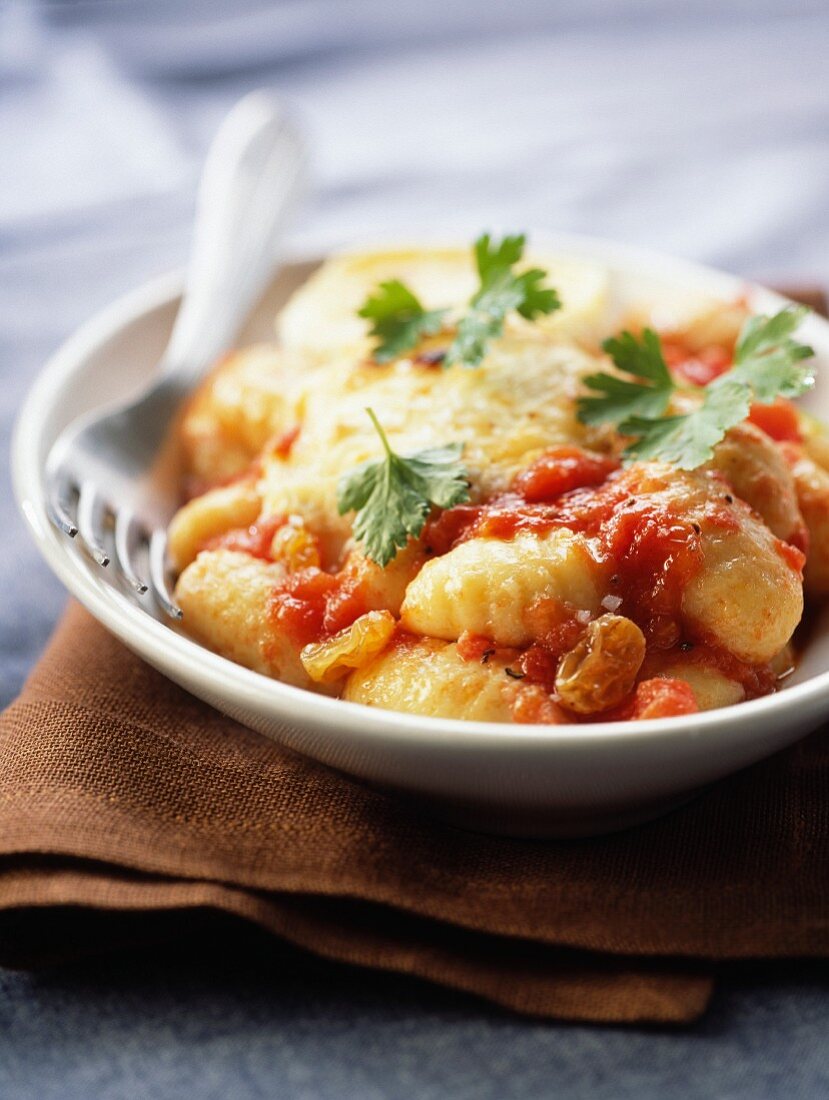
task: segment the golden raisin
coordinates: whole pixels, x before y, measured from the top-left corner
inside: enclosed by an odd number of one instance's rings
[[[561,660],[556,677],[555,686],[562,706],[578,714],[593,714],[617,705],[630,693],[645,656],[646,644],[643,633],[633,621],[623,616],[606,614],[589,623],[581,640]]]
[[[284,564],[287,570],[292,573],[308,567],[320,567],[319,544],[317,538],[307,530],[301,520],[291,517],[289,522],[280,527],[273,536],[270,551],[271,558]]]
[[[347,675],[351,670],[361,667],[383,650],[391,638],[396,626],[396,620],[388,610],[369,612],[361,616],[350,625],[333,636],[321,642],[308,644],[301,650],[300,659],[310,678],[317,683],[331,683]]]

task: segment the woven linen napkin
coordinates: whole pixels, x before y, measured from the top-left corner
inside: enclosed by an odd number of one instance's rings
[[[0,719],[0,961],[30,965],[59,956],[66,905],[93,914],[95,950],[107,939],[100,913],[213,907],[246,918],[308,950],[349,963],[401,971],[473,992],[522,1012],[581,1020],[680,1022],[701,1014],[712,989],[710,964],[717,959],[829,956],[829,733],[823,732],[731,779],[665,819],[623,834],[583,841],[519,842],[465,833],[425,819],[416,810],[282,749],[188,696],[125,649],[77,605],[72,605],[19,699]]]
[[[136,658],[77,605],[72,604],[19,698],[0,718],[0,964],[38,966],[84,951],[123,945],[125,917],[129,917],[129,943],[145,935],[157,936],[159,914],[217,910],[245,919],[318,956],[412,975],[471,992],[523,1013],[574,1020],[679,1023],[698,1018],[709,1000],[717,961],[829,956],[829,730],[820,731],[790,749],[721,783],[678,812],[626,833],[580,841],[522,842],[467,833],[433,822],[414,808],[287,751],[199,702]]]

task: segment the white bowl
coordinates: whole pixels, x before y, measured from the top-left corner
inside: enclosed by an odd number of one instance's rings
[[[361,780],[413,797],[444,819],[486,831],[525,836],[584,835],[620,828],[652,817],[691,796],[703,786],[791,744],[817,726],[829,710],[829,620],[820,618],[796,675],[779,694],[705,714],[650,721],[565,727],[507,725],[416,717],[320,697],[253,673],[203,648],[156,616],[148,597],[142,604],[114,588],[73,542],[56,533],[45,515],[44,463],[53,440],[75,416],[137,391],[150,377],[166,342],[182,281],[175,275],[155,280],[118,301],[84,325],[48,362],[19,415],[13,446],[13,477],[20,508],[42,555],[73,595],[122,642],[174,681],[228,715],[291,748]],[[784,301],[773,293],[703,267],[622,246],[579,238],[557,237],[542,241],[546,247],[608,265],[618,306],[657,300],[666,314],[702,297],[732,298],[747,289],[754,309],[777,310]],[[273,315],[289,293],[315,266],[307,260],[284,267],[250,321],[239,343],[271,338]],[[829,366],[829,323],[811,316],[803,326],[803,337],[815,347],[820,369]],[[829,383],[820,382],[807,401],[815,412],[829,418]]]

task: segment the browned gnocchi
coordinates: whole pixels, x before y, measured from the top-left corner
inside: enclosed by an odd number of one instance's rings
[[[169,544],[186,631],[219,653],[264,675],[352,702],[428,716],[497,722],[566,723],[668,716],[728,706],[774,690],[792,663],[792,640],[804,612],[804,589],[813,598],[829,592],[829,449],[821,428],[786,401],[740,417],[692,468],[648,454],[630,461],[626,431],[579,414],[586,388],[609,364],[601,347],[610,286],[607,273],[583,262],[561,268],[573,296],[553,318],[510,315],[488,341],[474,370],[445,364],[448,344],[474,273],[456,250],[356,254],[325,266],[291,301],[277,324],[281,343],[229,355],[193,398],[179,426],[186,485],[197,490],[169,525]],[[747,314],[744,302],[712,306],[663,338],[664,375],[678,381],[669,412],[682,415],[704,404],[706,390],[731,364]],[[389,278],[399,264],[428,307],[446,301],[446,330],[425,331],[419,341],[382,359],[354,311],[376,279]],[[365,469],[377,516],[392,513],[403,499],[411,514],[388,556],[374,550],[343,480]],[[463,448],[451,502],[421,494],[443,458],[432,457],[451,440]]]

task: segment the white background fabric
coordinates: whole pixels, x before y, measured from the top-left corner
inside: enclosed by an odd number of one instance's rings
[[[425,0],[404,4],[375,0],[298,0],[269,3],[100,2],[49,5],[9,3],[0,14],[0,132],[3,136],[0,228],[13,241],[89,224],[120,234],[138,204],[175,223],[176,246],[157,257],[158,264],[181,258],[190,198],[206,142],[235,97],[259,83],[276,87],[291,101],[306,124],[315,154],[317,194],[297,237],[326,245],[403,226],[474,231],[485,225],[530,226],[607,235],[706,260],[749,275],[829,277],[829,80],[826,74],[829,8],[822,2],[634,2],[506,0]]]

